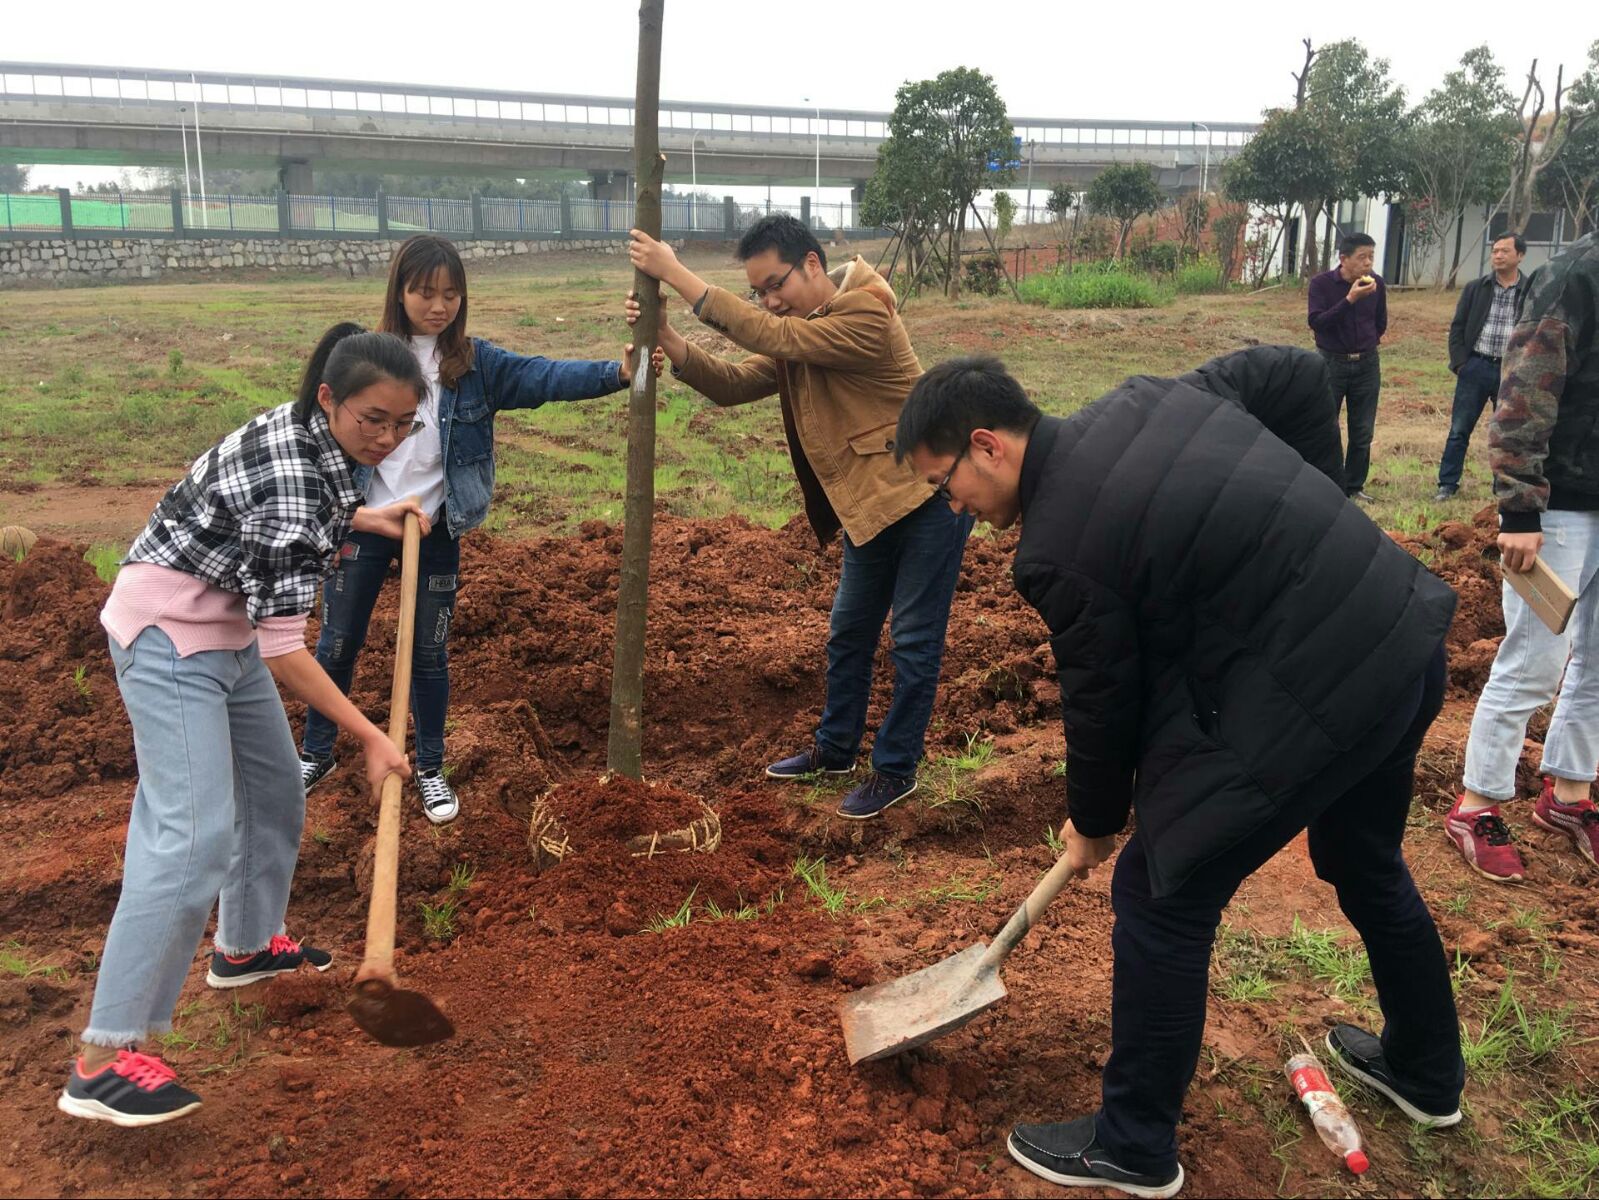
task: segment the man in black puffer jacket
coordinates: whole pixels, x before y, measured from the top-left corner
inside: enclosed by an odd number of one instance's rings
[[[1333,1058],[1390,1097],[1412,1118],[1434,1127],[1456,1123],[1463,1070],[1447,962],[1438,934],[1400,855],[1417,748],[1443,700],[1444,638],[1456,604],[1453,591],[1387,538],[1343,493],[1337,424],[1322,362],[1308,351],[1266,346],[1218,359],[1177,380],[1135,377],[1068,419],[1042,416],[995,359],[962,358],[936,366],[914,388],[900,418],[896,448],[953,506],[1002,528],[1023,523],[1013,571],[1017,588],[1047,622],[1059,672],[1068,743],[1066,853],[1081,877],[1108,858],[1132,808],[1139,818],[1113,872],[1113,1039],[1098,1113],[1065,1123],[1017,1126],[1008,1145],[1020,1164],[1055,1183],[1107,1185],[1140,1196],[1172,1196],[1182,1184],[1174,1134],[1202,1041],[1211,947],[1222,910],[1241,882],[1308,825],[1312,861],[1366,944],[1386,1026],[1380,1039],[1347,1025],[1327,1035]]]

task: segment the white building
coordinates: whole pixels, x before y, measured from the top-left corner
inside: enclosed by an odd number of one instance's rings
[[[1336,247],[1340,234],[1365,233],[1375,239],[1375,259],[1382,277],[1391,285],[1432,286],[1441,257],[1446,275],[1453,258],[1456,234],[1454,230],[1439,244],[1417,250],[1406,235],[1403,209],[1382,198],[1340,202],[1333,216],[1331,264],[1336,265]],[[1477,211],[1467,210],[1461,231],[1461,250],[1457,286],[1490,271],[1489,253],[1494,236],[1503,234],[1506,216],[1485,205]],[[1534,212],[1523,235],[1528,247],[1523,269],[1528,272],[1544,264],[1562,248],[1593,228],[1593,218],[1580,230],[1567,212]],[[1300,237],[1303,213],[1292,218],[1281,240],[1270,275],[1298,274],[1302,256]],[[1329,217],[1324,212],[1315,225],[1317,238],[1326,239]]]

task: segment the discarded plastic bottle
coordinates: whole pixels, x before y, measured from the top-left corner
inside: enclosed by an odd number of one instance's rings
[[[1293,1055],[1286,1064],[1286,1074],[1294,1090],[1309,1112],[1313,1126],[1324,1144],[1341,1157],[1352,1172],[1358,1175],[1368,1170],[1369,1162],[1363,1150],[1360,1132],[1353,1118],[1329,1080],[1323,1067],[1315,1055],[1308,1052]]]

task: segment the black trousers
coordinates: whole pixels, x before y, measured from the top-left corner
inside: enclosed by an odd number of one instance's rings
[[[1176,1166],[1176,1132],[1185,1095],[1201,1052],[1212,946],[1222,911],[1239,885],[1308,825],[1310,854],[1317,876],[1335,887],[1340,907],[1365,943],[1384,1020],[1383,1042],[1388,1061],[1409,1098],[1428,1111],[1449,1112],[1456,1107],[1465,1076],[1448,963],[1438,932],[1402,858],[1401,845],[1412,796],[1415,758],[1425,732],[1442,706],[1446,660],[1442,646],[1410,697],[1380,728],[1403,732],[1377,765],[1353,781],[1335,768],[1304,791],[1304,804],[1203,866],[1169,897],[1152,897],[1142,835],[1136,833],[1122,849],[1112,878],[1113,938],[1112,1052],[1102,1076],[1102,1105],[1096,1116],[1097,1137],[1120,1167],[1153,1174],[1169,1174]]]
[[[1344,468],[1346,494],[1353,495],[1363,490],[1369,474],[1371,454],[1381,383],[1380,357],[1377,351],[1368,352],[1356,360],[1322,351],[1328,369],[1331,389],[1337,406],[1347,406],[1347,422],[1348,434]]]

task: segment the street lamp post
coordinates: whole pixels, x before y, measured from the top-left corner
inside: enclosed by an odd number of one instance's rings
[[[690,206],[691,230],[697,232],[697,168],[695,154],[696,143],[700,140],[700,135],[693,133],[691,137],[691,187]]]
[[[819,209],[820,201],[820,124],[819,105],[814,105],[815,117],[815,179],[813,209]],[[805,103],[812,103],[810,97],[801,97]],[[813,210],[813,221],[817,218],[817,214]]]
[[[1204,150],[1200,194],[1206,194],[1208,189],[1208,165],[1211,143],[1211,132],[1208,126],[1201,122],[1191,122],[1191,127],[1197,129],[1203,129],[1207,136]]]

